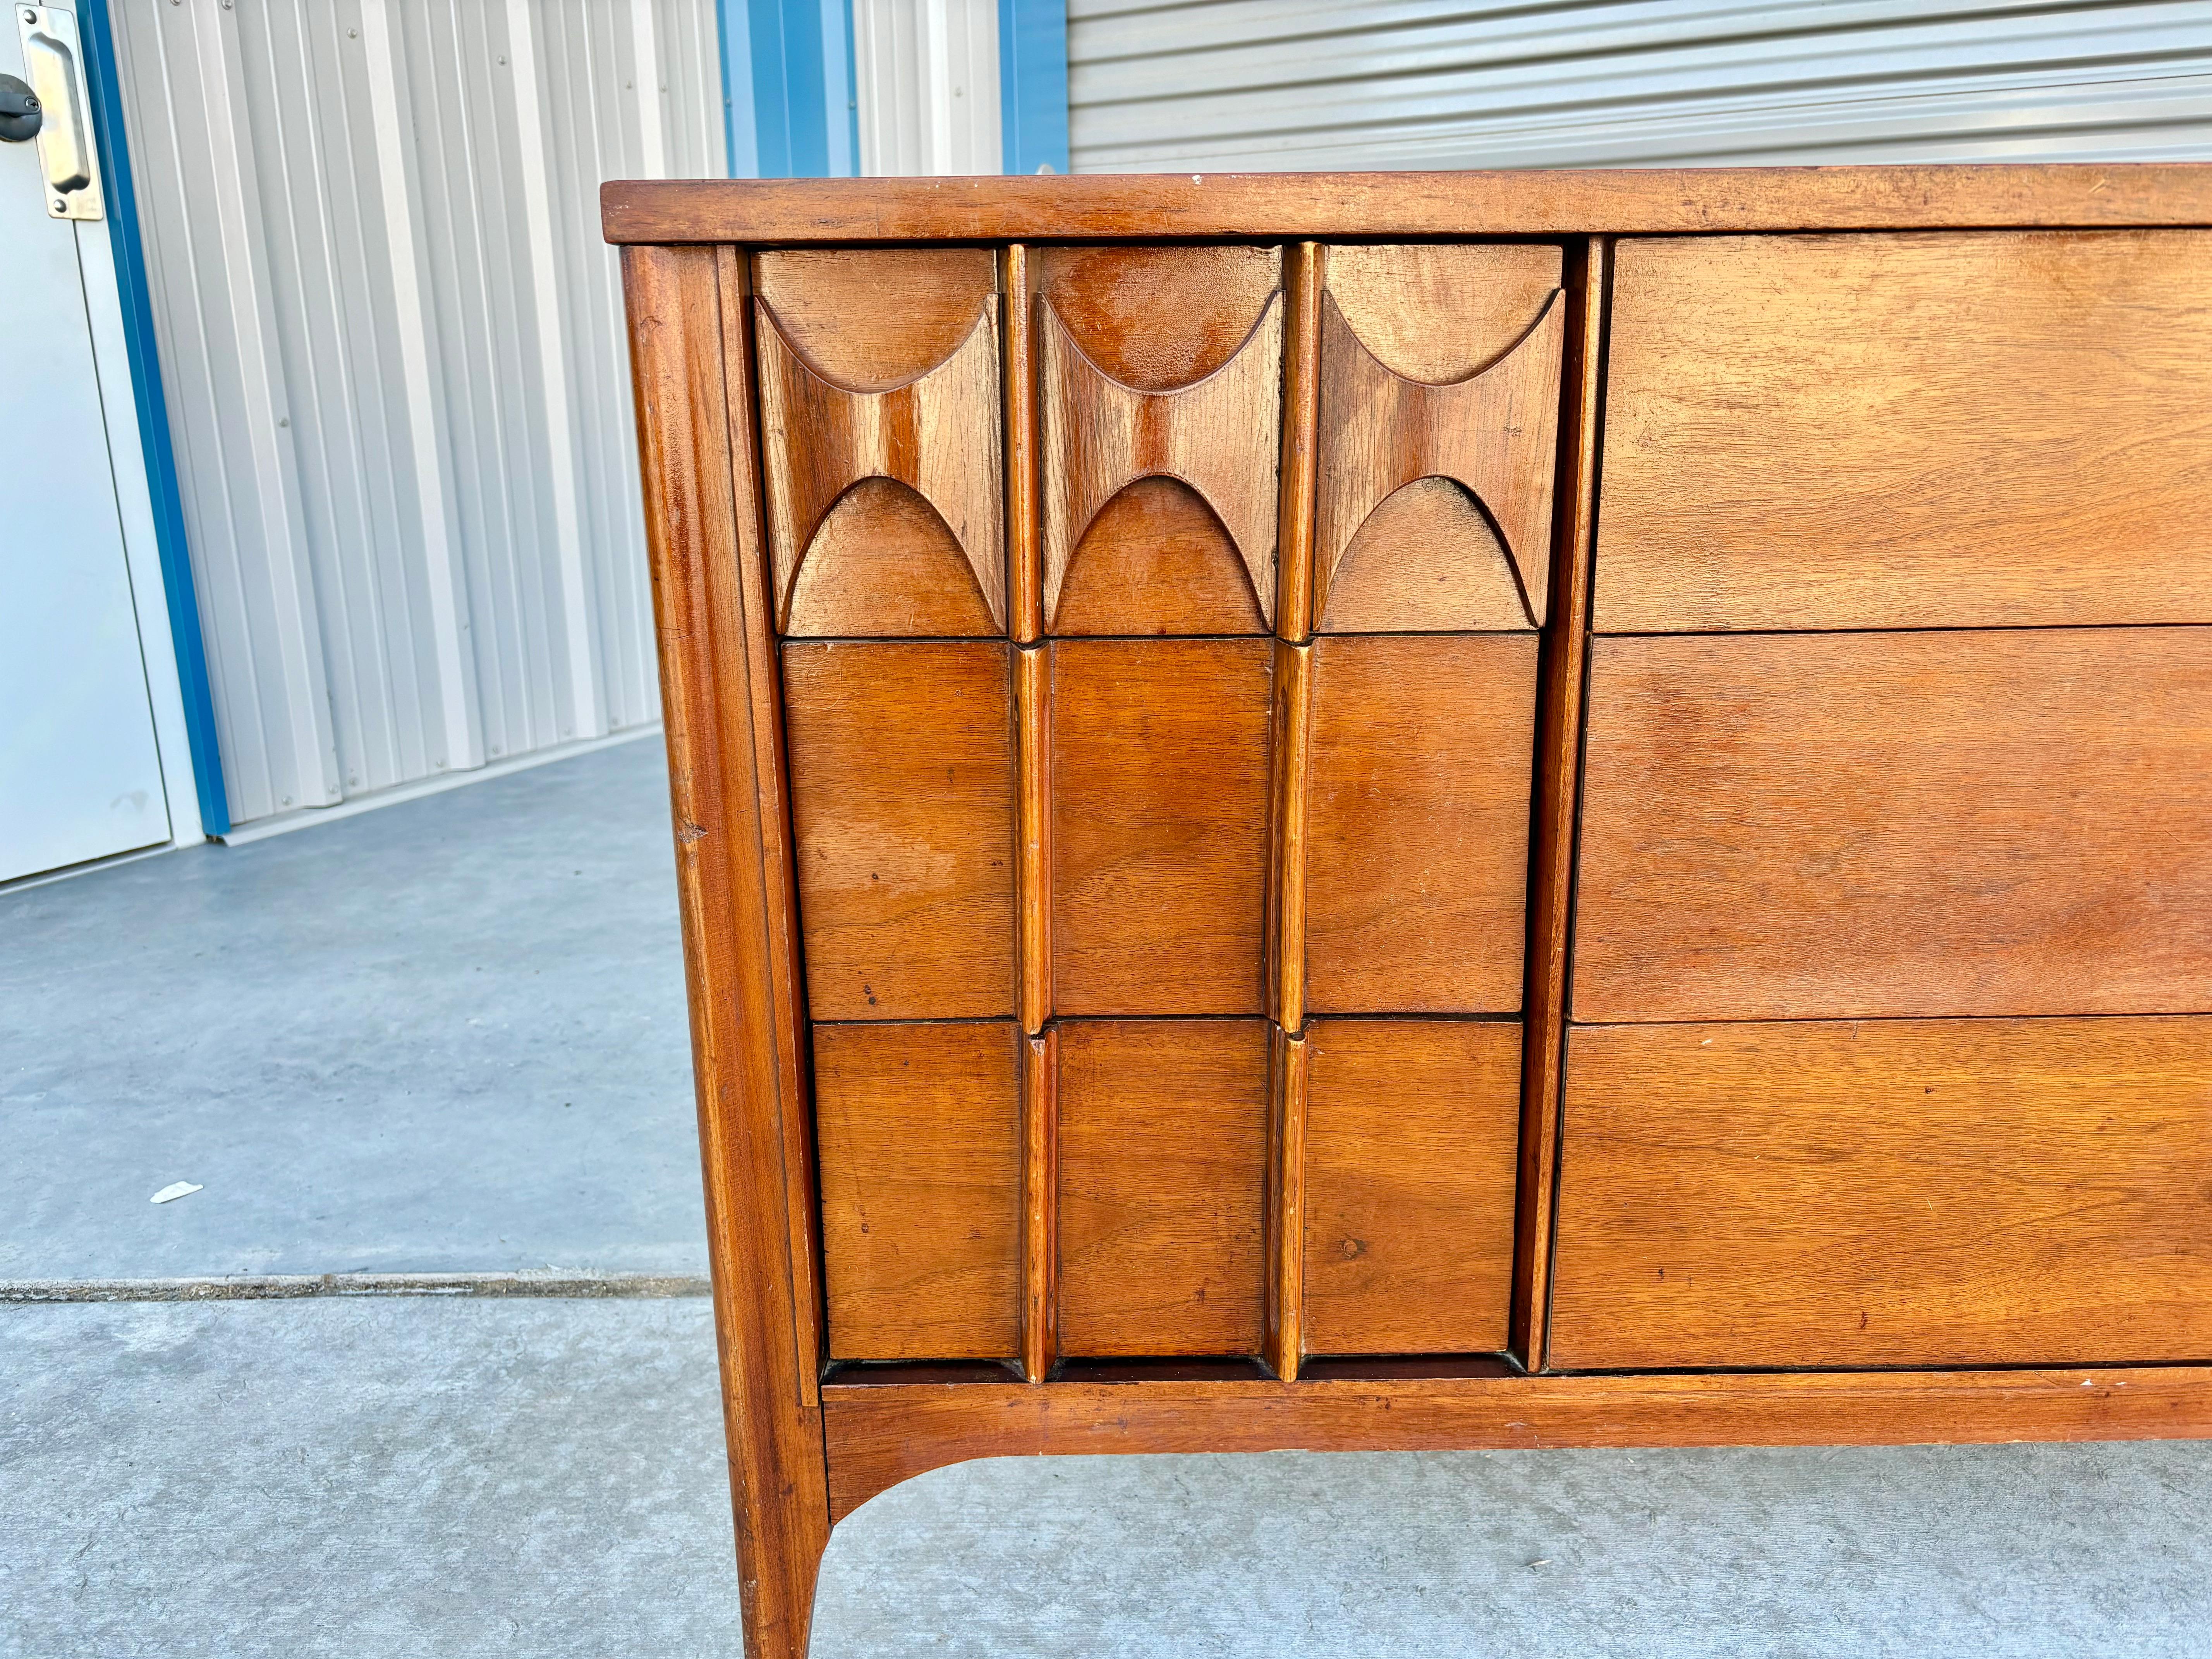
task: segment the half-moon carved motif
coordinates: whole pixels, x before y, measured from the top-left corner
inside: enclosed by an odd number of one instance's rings
[[[1419,479],[1446,478],[1468,490],[1496,526],[1532,623],[1541,623],[1546,609],[1564,313],[1562,297],[1555,293],[1529,331],[1502,358],[1459,382],[1433,384],[1407,379],[1383,364],[1352,329],[1331,295],[1323,295],[1314,612],[1326,617],[1331,585],[1359,532],[1382,503]],[[1364,561],[1382,556],[1385,549],[1365,550]]]
[[[829,512],[854,486],[870,477],[885,478],[911,489],[939,516],[971,568],[995,628],[1005,626],[1006,580],[1002,511],[996,298],[988,302],[961,344],[939,364],[898,386],[878,392],[854,391],[828,379],[807,362],[788,338],[766,301],[757,300],[763,423],[778,627],[787,629],[798,571]]]
[[[1191,488],[1212,510],[1233,543],[1264,622],[1273,626],[1276,543],[1276,474],[1279,463],[1283,306],[1279,290],[1230,361],[1201,380],[1159,392],[1133,388],[1109,375],[1085,354],[1048,300],[1040,297],[1038,337],[1044,455],[1043,600],[1048,626],[1053,622],[1074,551],[1102,509],[1127,487],[1146,477],[1171,477]]]

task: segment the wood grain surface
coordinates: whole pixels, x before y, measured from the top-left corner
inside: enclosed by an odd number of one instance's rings
[[[1051,647],[1050,715],[1054,998],[1060,1014],[1256,1014],[1262,1011],[1267,890],[1272,641],[1258,640],[1055,642]]]
[[[1012,1022],[818,1024],[813,1029],[814,1086],[830,1357],[841,1359],[1017,1358],[1022,1349],[1023,1139],[1018,1051],[1023,1045]]]
[[[1071,1021],[1058,1027],[1058,1325],[1061,1352],[1083,1357],[1257,1354],[1262,1342],[1263,1212],[1268,1128],[1269,1028],[1261,1020]]]
[[[1577,1028],[1570,1035],[1551,1356],[1560,1368],[2101,1364],[2203,1360],[2212,1346],[2212,1018],[1824,1022]]]
[[[1540,623],[1547,599],[1552,504],[1565,307],[1559,295],[1560,250],[1553,246],[1332,248],[1321,319],[1319,439],[1321,469],[1315,544],[1314,603],[1324,631],[1487,629]]]
[[[982,241],[1034,238],[1310,238],[1352,240],[2006,227],[2212,224],[2212,168],[2199,163],[1474,171],[1425,173],[756,180],[611,181],[601,186],[602,229],[610,242],[693,242]]]
[[[750,704],[757,656],[770,650],[762,582],[748,599],[744,566],[764,574],[765,551],[757,544],[750,445],[732,446],[724,362],[723,272],[714,250],[629,249],[622,262],[653,597],[711,1264],[744,1626],[750,1659],[804,1659],[816,1576],[830,1525],[819,1401],[811,1392],[812,1322],[795,1300],[793,1200],[805,1195],[788,1174],[805,1166],[806,1143],[786,1089],[795,1012],[777,986],[788,933],[787,886],[772,872],[767,850],[783,842],[784,829],[759,792],[764,763]]]
[[[1304,1236],[1304,1350],[1314,1354],[1475,1352],[1503,1349],[1507,1340],[1513,1261],[1522,1032],[1518,1022],[1316,1019],[1308,1027]]]
[[[809,1007],[815,1019],[885,1019],[1008,1016],[1015,1013],[1017,816],[1012,668],[1008,647],[982,642],[792,643],[784,647],[786,714]]]
[[[1314,1012],[1517,1012],[1524,967],[1529,808],[1538,647],[1534,634],[1456,636],[1321,637],[1315,641],[1305,851],[1305,1007]]]
[[[1615,277],[1595,617],[1601,632],[2212,622],[2212,233],[2179,231],[1705,239],[1624,244]]]
[[[825,1385],[823,1390],[833,1512],[841,1519],[875,1494],[932,1468],[992,1456],[1294,1450],[1425,1450],[1700,1445],[1883,1445],[2212,1437],[2212,1368],[2172,1368],[1626,1376],[1504,1376],[1324,1381],[1161,1381],[1142,1385],[1067,1382],[1041,1389],[994,1383]]]
[[[855,391],[882,392],[903,384],[945,360],[961,345],[997,291],[993,255],[985,248],[778,249],[755,253],[750,262],[754,293],[774,311],[793,345],[820,374]],[[883,296],[895,291],[897,305],[885,306]]]
[[[2212,1008],[2212,629],[2160,628],[1598,640],[1591,669],[1573,991],[1575,1018],[1595,1022],[1730,1018],[2183,1012]]]
[[[1048,631],[1136,634],[1243,623],[1253,633],[1271,628],[1274,600],[1284,313],[1276,249],[1205,247],[1045,250],[1037,304],[1038,408],[1042,466],[1042,591]],[[1146,479],[1175,480],[1117,509],[1114,503],[1132,485]],[[1074,606],[1067,626],[1061,625],[1063,597]]]
[[[1599,237],[1570,246],[1564,279],[1569,308],[1562,376],[1564,390],[1549,622],[1540,665],[1527,969],[1524,981],[1523,1091],[1511,1350],[1526,1370],[1542,1370],[1547,1364],[1545,1309],[1548,1308],[1556,1144],[1567,998],[1585,675],[1589,642],[1589,604],[1595,513],[1604,316],[1612,246]]]

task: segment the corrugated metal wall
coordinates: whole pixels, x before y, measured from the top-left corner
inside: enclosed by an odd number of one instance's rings
[[[246,823],[651,722],[658,713],[618,274],[598,234],[597,185],[609,176],[711,176],[725,171],[714,0],[131,0],[115,7],[120,70],[162,362],[234,822]]]
[[[994,174],[1002,171],[998,0],[852,0],[861,173],[863,176]]]
[[[1075,171],[1249,170],[2191,158],[2212,156],[2212,3],[2189,0],[2136,4],[2023,3],[2019,0],[1790,0],[1756,4],[1637,0],[1577,4],[1438,3],[1430,0],[1070,0],[1071,155]]]

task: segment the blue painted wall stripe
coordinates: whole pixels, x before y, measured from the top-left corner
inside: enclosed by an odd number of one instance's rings
[[[999,0],[999,41],[1001,84],[1002,170],[1008,174],[1069,171],[1066,18],[1065,0]]]
[[[754,102],[750,34],[745,0],[717,0],[717,30],[723,76],[727,175],[733,178],[754,178],[761,176]]]
[[[107,218],[117,272],[129,360],[189,745],[204,830],[211,836],[225,834],[231,829],[200,623],[154,328],[121,106],[121,92],[106,0],[81,0],[78,13],[88,52],[88,80],[96,134],[106,169]]]
[[[858,128],[850,0],[717,0],[732,176],[784,177],[851,176],[857,172]]]

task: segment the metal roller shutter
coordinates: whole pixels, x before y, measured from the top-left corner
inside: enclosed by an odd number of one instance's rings
[[[2112,5],[1989,0],[1791,0],[1753,5],[1653,0],[1571,4],[1443,3],[1441,0],[1204,0],[1160,6],[1125,0],[1070,0],[1071,159],[1080,172],[2212,158],[2212,5],[2200,0]]]

